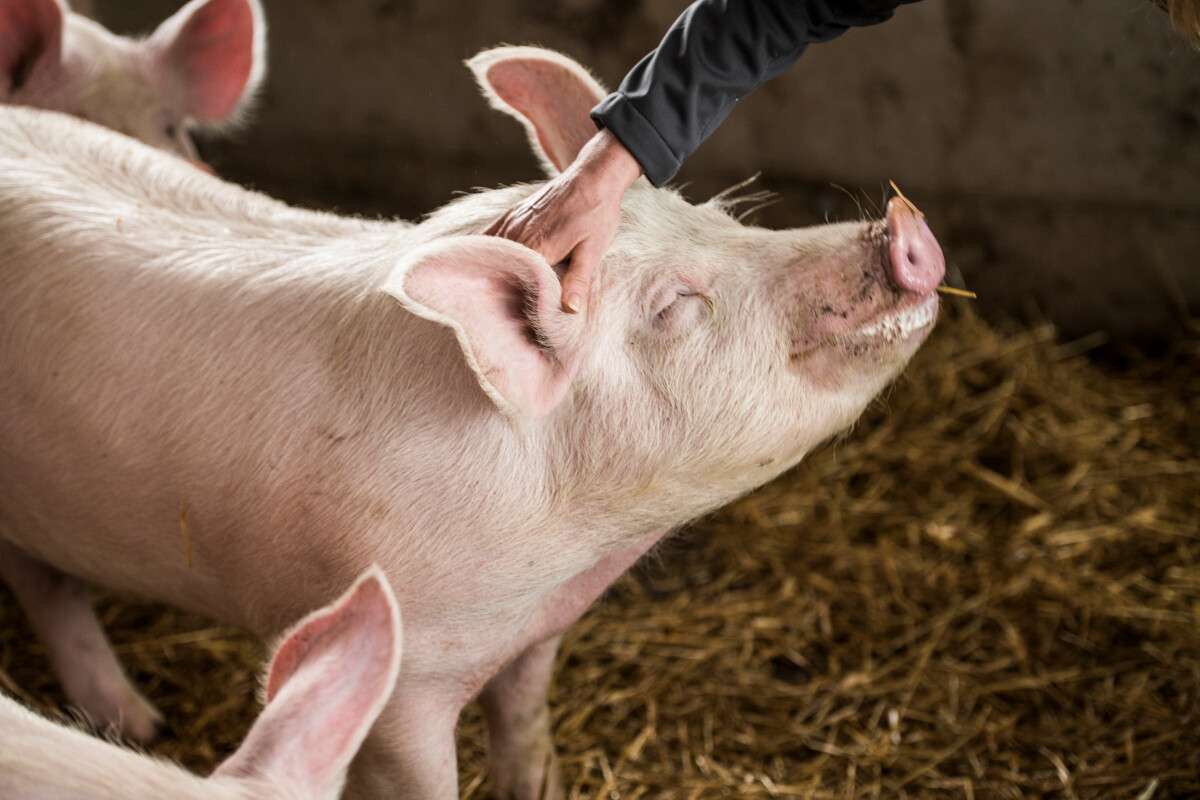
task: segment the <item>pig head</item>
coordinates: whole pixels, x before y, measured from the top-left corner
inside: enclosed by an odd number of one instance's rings
[[[848,426],[901,369],[934,324],[943,257],[925,222],[905,203],[892,201],[883,220],[779,232],[742,226],[717,202],[696,206],[641,181],[626,193],[617,237],[598,268],[586,315],[564,314],[556,269],[519,244],[478,234],[536,185],[481,191],[460,198],[416,225],[373,223],[308,213],[302,231],[286,206],[206,176],[96,127],[24,109],[0,109],[0,535],[0,570],[45,642],[69,696],[90,713],[150,736],[155,712],[125,680],[83,595],[86,583],[100,583],[212,614],[268,637],[375,561],[385,567],[405,611],[405,659],[397,688],[353,766],[348,797],[456,797],[454,730],[462,706],[479,696],[488,722],[495,797],[560,797],[545,696],[559,636],[615,578],[672,529],[776,477],[823,440]],[[480,54],[470,64],[491,103],[522,121],[548,171],[562,170],[594,130],[587,112],[605,93],[580,65],[560,55],[533,48],[503,48]]]
[[[64,0],[0,0],[0,102],[61,111],[91,121],[193,160],[197,154],[187,131],[194,128],[214,128],[237,123],[243,116],[265,73],[265,28],[259,0],[192,0],[142,41],[115,35],[90,19],[71,11]]]

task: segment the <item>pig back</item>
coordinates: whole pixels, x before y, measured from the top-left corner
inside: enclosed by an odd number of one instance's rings
[[[106,131],[51,114],[0,108],[0,375],[0,535],[64,570],[113,587],[158,597],[264,631],[292,617],[301,598],[269,599],[260,589],[265,572],[282,585],[309,587],[312,599],[322,602],[373,559],[378,536],[418,568],[425,548],[403,539],[422,536],[435,513],[411,498],[451,474],[470,459],[444,437],[447,414],[480,415],[488,408],[464,370],[446,369],[456,348],[451,334],[406,313],[375,288],[413,238],[415,228],[303,212],[316,223],[300,231],[286,206],[218,181]],[[464,397],[454,404],[433,401],[439,395]]]

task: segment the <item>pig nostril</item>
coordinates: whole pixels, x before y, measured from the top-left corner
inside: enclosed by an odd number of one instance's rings
[[[887,225],[891,266],[889,277],[900,290],[920,293],[934,291],[944,274],[944,257],[940,247],[924,220],[913,213],[909,206],[893,198],[887,208]]]

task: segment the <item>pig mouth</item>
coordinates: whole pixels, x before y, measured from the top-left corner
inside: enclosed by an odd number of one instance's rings
[[[868,320],[862,327],[845,337],[846,341],[865,342],[874,341],[892,343],[909,339],[914,333],[927,331],[935,323],[939,304],[937,295],[929,295],[913,303],[908,303]]]
[[[794,342],[789,355],[793,362],[800,361],[817,352],[835,349],[846,351],[854,355],[861,355],[891,347],[895,348],[906,343],[920,344],[936,322],[939,303],[937,295],[931,293],[900,304],[863,320],[851,330],[827,331],[825,335],[815,339],[808,337]]]

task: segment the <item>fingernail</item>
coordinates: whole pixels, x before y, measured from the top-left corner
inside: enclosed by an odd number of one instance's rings
[[[567,310],[572,313],[580,313],[582,309],[582,300],[578,294],[570,293],[565,297],[564,304]]]

